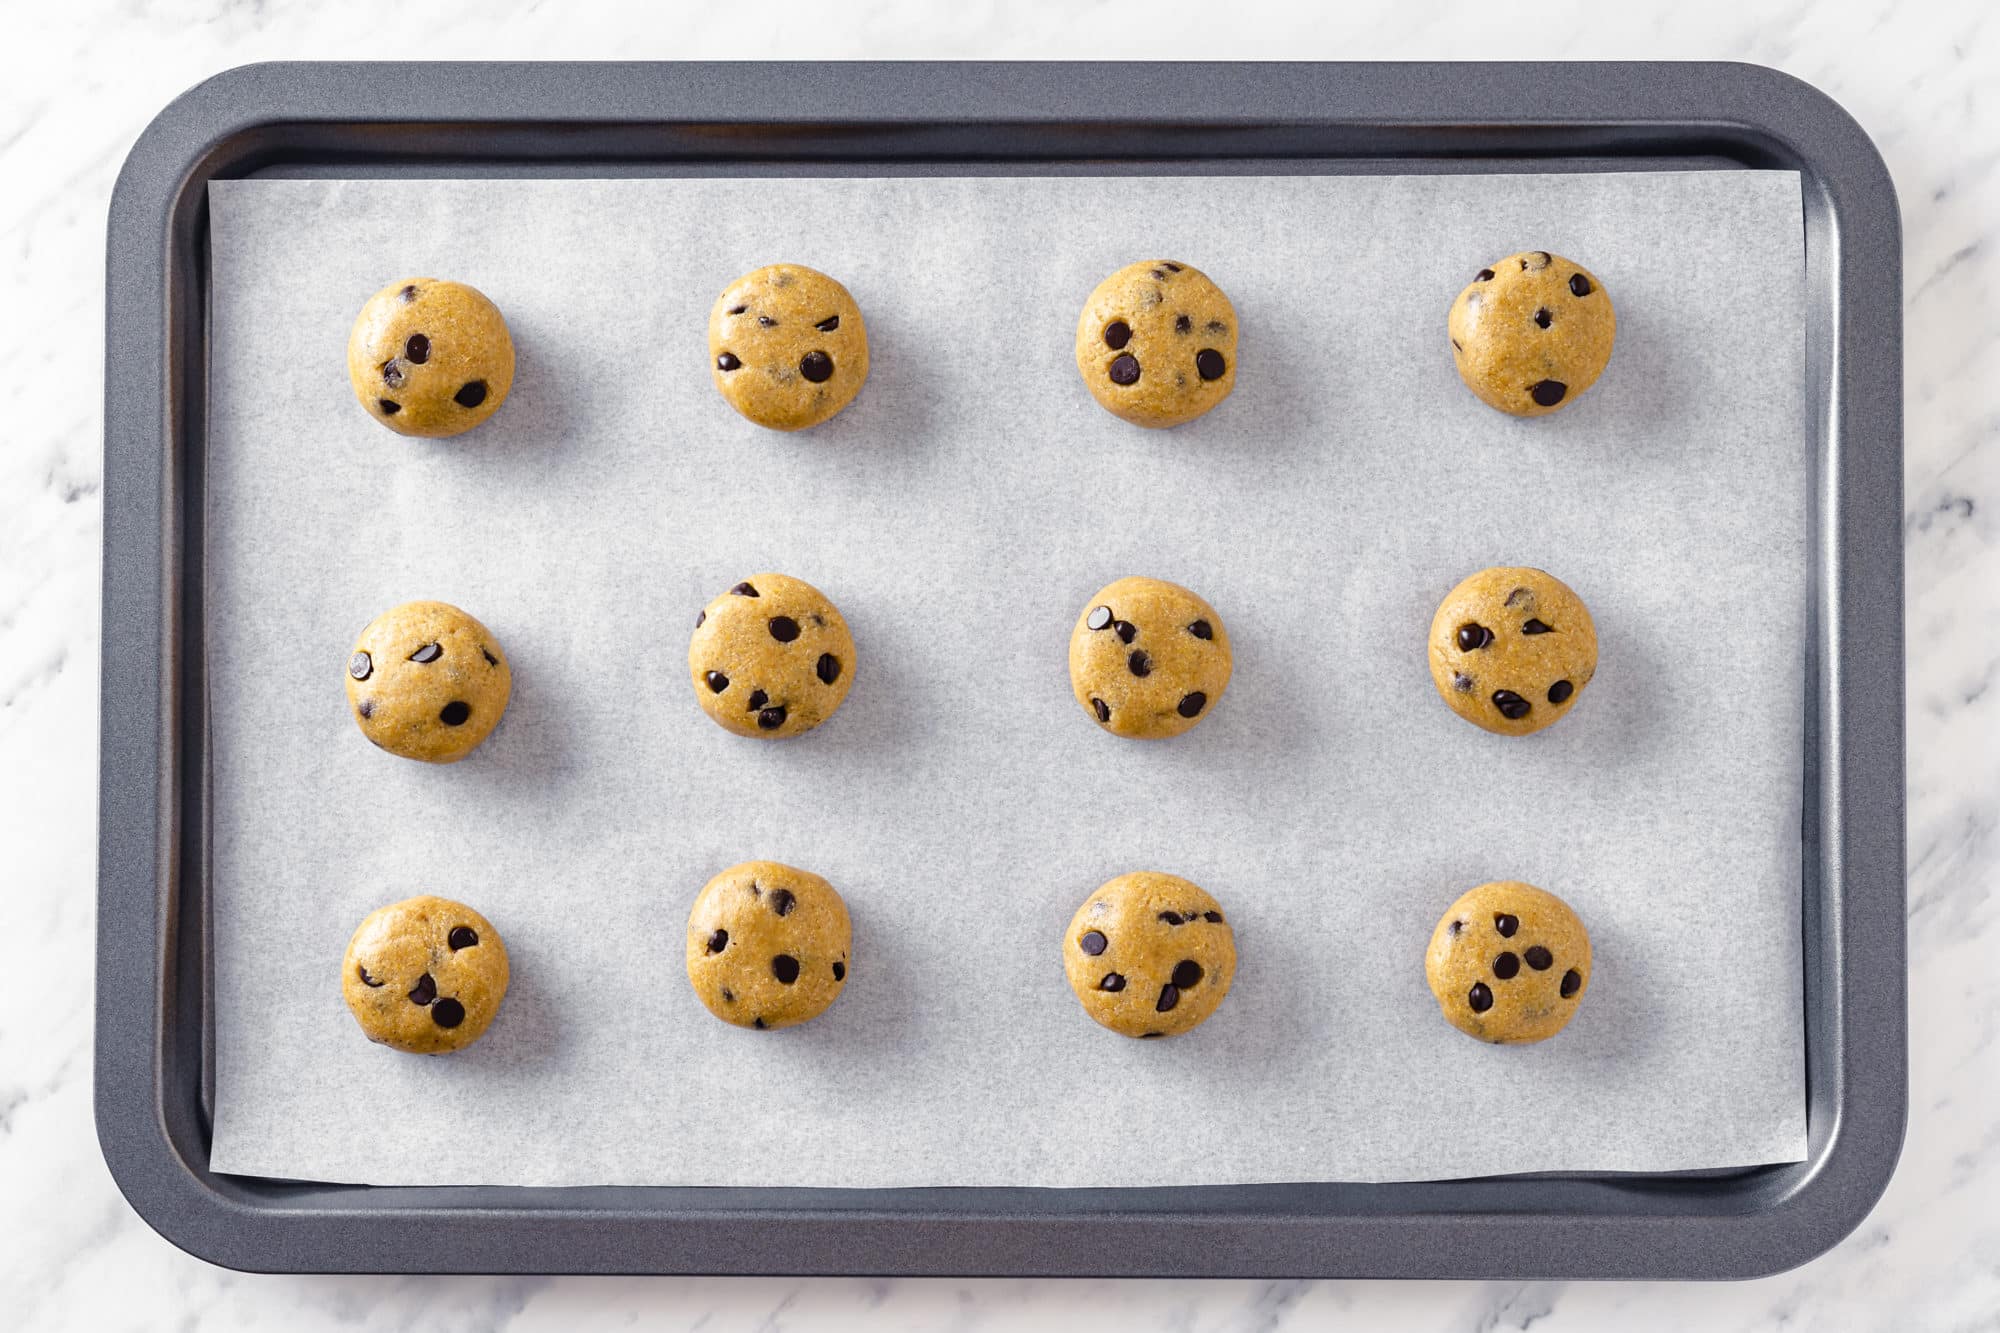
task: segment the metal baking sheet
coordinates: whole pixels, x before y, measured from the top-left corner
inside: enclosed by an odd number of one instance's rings
[[[136,149],[114,200],[107,418],[107,569],[99,1109],[108,1161],[142,1214],[190,1249],[241,1266],[323,1269],[427,1267],[597,1271],[764,1271],[1704,1275],[1767,1271],[1821,1250],[1860,1218],[1892,1166],[1902,1110],[1900,774],[1899,406],[1894,387],[1869,383],[1866,365],[1899,364],[1895,204],[1872,148],[1836,107],[1782,75],[1735,66],[1192,66],[1176,69],[1170,105],[1131,67],[851,66],[772,69],[773,86],[805,89],[815,113],[778,124],[739,84],[751,67],[454,66],[396,79],[390,66],[238,70],[171,107]],[[1717,1177],[1549,1178],[1355,1186],[1271,1185],[1068,1191],[417,1187],[347,1190],[222,1177],[206,1171],[206,732],[201,712],[203,207],[205,181],[260,170],[302,174],[922,173],[1271,170],[1459,171],[1751,165],[1797,169],[1806,189],[1808,369],[1815,443],[1803,874],[1811,1155],[1806,1163]],[[359,105],[403,111],[361,126],[346,119]],[[150,322],[120,308],[143,297],[159,303]],[[1876,322],[1852,328],[1857,300]],[[1850,690],[1870,707],[1841,709]]]

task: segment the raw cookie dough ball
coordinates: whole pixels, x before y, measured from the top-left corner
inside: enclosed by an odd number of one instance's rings
[[[1531,1043],[1551,1037],[1568,1023],[1590,982],[1591,956],[1588,932],[1573,910],[1558,897],[1524,882],[1502,881],[1480,885],[1464,894],[1445,912],[1431,938],[1426,958],[1427,980],[1447,1020],[1470,1036],[1493,1043]]]
[[[1194,727],[1220,700],[1231,677],[1232,659],[1228,633],[1212,607],[1192,591],[1162,580],[1126,576],[1101,589],[1081,613],[1072,633],[1068,658],[1073,691],[1079,703],[1103,729],[1127,738],[1152,739],[1178,735]]]
[[[688,918],[686,970],[697,995],[714,1016],[742,1028],[775,1029],[809,1021],[830,1006],[843,990],[848,971],[851,936],[850,917],[841,895],[820,876],[768,860],[737,864],[715,876],[698,895]]]
[[[351,938],[343,962],[342,991],[347,1004],[369,1040],[415,1054],[447,1053],[471,1045],[483,1035],[499,1009],[509,983],[509,956],[499,935],[486,918],[463,904],[426,894],[383,907],[367,916]]]
[[[701,707],[716,723],[739,735],[766,738],[788,738],[809,731],[829,718],[842,704],[854,680],[855,648],[842,616],[826,596],[804,581],[779,574],[765,573],[752,576],[711,601],[698,617],[687,655],[692,685]]]
[[[347,663],[346,689],[357,724],[371,743],[402,757],[437,763],[454,763],[476,748],[496,726],[507,706],[511,687],[511,672],[498,640],[479,621],[457,607],[438,601],[415,601],[396,606],[375,619],[357,638]]]
[[[478,290],[461,283],[418,277],[393,282],[367,300],[351,331],[346,360],[354,394],[371,416],[401,435],[447,438],[473,429],[494,414],[509,395],[516,358],[508,328],[498,308]]]
[[[1075,348],[1076,363],[1087,387],[1102,407],[1125,420],[1147,428],[1173,427],[1203,415],[1231,394],[1236,374],[1237,319],[1231,303],[1218,286],[1200,271],[1173,261],[1149,260],[1127,265],[1106,278],[1090,295],[1078,320]]]
[[[866,328],[855,300],[836,279],[801,265],[777,264],[755,270],[732,283],[716,301],[709,320],[709,350],[715,384],[728,403],[749,420],[763,427],[789,432],[817,425],[839,413],[853,400],[868,377],[870,363]]]
[[[1547,727],[1566,714],[1591,680],[1597,664],[1597,642],[1591,617],[1580,598],[1557,578],[1539,569],[1503,567],[1485,569],[1461,581],[1444,599],[1434,617],[1428,642],[1431,673],[1438,693],[1458,715],[1491,732],[1522,736]]]
[[[1612,353],[1616,321],[1611,301],[1596,277],[1572,261],[1542,250],[1511,255],[1484,270],[1456,297],[1447,319],[1457,370],[1469,388],[1489,405],[1517,417],[1550,414],[1587,390],[1603,371]]]
[[[1064,961],[1068,981],[1090,1017],[1102,1025],[1131,1038],[1175,1036],[1199,1026],[1213,1014],[1230,989],[1237,964],[1233,933],[1214,898],[1195,884],[1174,875],[1143,871],[1121,875],[1100,886],[1074,914],[1064,941]]]

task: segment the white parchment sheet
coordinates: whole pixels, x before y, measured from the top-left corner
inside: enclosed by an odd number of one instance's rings
[[[231,182],[214,184],[207,574],[212,728],[217,1170],[376,1183],[1077,1186],[1425,1178],[1562,1169],[1670,1170],[1793,1160],[1804,1154],[1799,840],[1808,498],[1800,187],[1790,172],[1551,176]],[[1089,1022],[1064,982],[1059,940],[1072,911],[1101,880],[1137,867],[1182,873],[1218,896],[1236,929],[1241,970],[1218,1015],[1188,1037],[1141,1044]],[[684,980],[685,912],[712,873],[750,857],[783,860],[827,875],[853,909],[855,961],[845,995],[809,1026],[760,1034],[711,1019]],[[1545,566],[1588,601],[1601,636],[1601,670],[1567,720],[1527,740],[1481,733],[1435,698],[1424,651],[1434,605],[1458,578],[1489,563]],[[1192,426],[1148,433],[1099,410],[1072,367],[1074,318],[1100,277],[1145,256],[1196,264],[1230,294],[1242,324],[1235,395]],[[684,664],[696,609],[741,578],[769,569],[806,577],[838,602],[859,645],[854,692],[829,725],[783,744],[726,735],[698,710]],[[520,350],[512,399],[475,434],[436,443],[394,437],[354,403],[342,360],[349,324],[370,292],[412,274],[465,279],[500,304]],[[1596,971],[1579,1016],[1556,1040],[1516,1050],[1469,1041],[1440,1018],[1422,973],[1429,931],[1459,891],[1490,878],[1525,878],[1569,899],[1592,930]],[[1485,407],[1457,382],[1443,328],[1447,305],[1481,265],[1528,247],[1569,254],[1596,271],[1618,306],[1617,353],[1598,386],[1553,418],[1517,422]],[[761,431],[733,414],[710,385],[705,317],[727,281],[776,259],[815,265],[847,283],[868,319],[874,374],[845,415],[798,436]],[[451,1058],[408,1057],[364,1041],[339,995],[344,944],[368,910],[426,890],[468,901],[505,934],[513,988],[485,1040]],[[435,768],[374,750],[348,717],[341,673],[354,635],[379,611],[413,597],[459,603],[500,636],[516,675],[506,720],[470,760]],[[1187,583],[1219,609],[1237,652],[1231,689],[1197,730],[1149,745],[1101,733],[1069,696],[1066,636],[1095,589],[1127,573]]]

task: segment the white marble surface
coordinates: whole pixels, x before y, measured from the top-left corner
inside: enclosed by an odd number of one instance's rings
[[[6,0],[0,75],[0,624],[0,1252],[0,1325],[33,1328],[567,1328],[600,1324],[699,1329],[1145,1327],[1192,1331],[1386,1327],[1411,1330],[1873,1328],[1925,1330],[2000,1328],[2000,1067],[1992,959],[2000,926],[1995,827],[2000,820],[2000,523],[2000,408],[1990,375],[2000,333],[2000,106],[2000,20],[1982,0],[1829,0],[1776,4],[1697,0],[1665,5],[1435,3],[1260,4],[874,0],[781,6],[560,3],[520,0],[368,7],[315,0]],[[1774,65],[1810,80],[1844,103],[1874,135],[1894,174],[1905,212],[1912,1104],[1902,1168],[1870,1219],[1830,1254],[1787,1275],[1736,1285],[1603,1284],[296,1278],[233,1274],[185,1257],[125,1207],[99,1159],[91,1123],[89,1039],[93,902],[103,227],[109,190],[126,149],[156,108],[202,76],[251,59],[407,57],[1730,58]]]

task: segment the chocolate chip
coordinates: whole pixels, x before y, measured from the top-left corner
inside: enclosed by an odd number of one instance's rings
[[[1183,266],[1177,263],[1166,261],[1162,261],[1163,267],[1172,272],[1178,273],[1182,270]]]
[[[396,401],[382,397],[378,402],[378,409],[386,416],[393,416],[401,410],[401,405]]]
[[[350,658],[348,668],[350,676],[357,681],[368,679],[372,673],[372,657],[367,651],[356,651]]]
[[[1109,972],[1101,980],[1098,988],[1104,991],[1115,993],[1123,990],[1126,983],[1123,975],[1116,972]]]
[[[1108,942],[1104,934],[1098,931],[1093,930],[1085,933],[1079,940],[1079,946],[1086,955],[1093,956],[1101,955],[1107,946]]]
[[[762,893],[760,886],[753,880],[749,886],[750,891],[753,896],[760,898]]]
[[[1090,700],[1098,721],[1102,724],[1108,724],[1111,717],[1111,711],[1109,707],[1102,699],[1094,697]]]
[[[1114,622],[1112,628],[1122,643],[1129,644],[1137,637],[1137,627],[1128,621],[1119,620]]]
[[[373,699],[363,699],[357,706],[358,713],[364,720],[372,717],[375,706]]]
[[[1494,918],[1494,925],[1496,932],[1504,938],[1511,938],[1519,928],[1519,921],[1517,916],[1507,913],[1497,913]]]
[[[733,316],[743,314],[747,309],[747,305],[738,305],[727,310],[726,314]]]
[[[1522,271],[1538,271],[1547,267],[1552,263],[1553,257],[1549,252],[1543,251],[1532,252],[1521,260]]]
[[[1568,679],[1556,681],[1547,691],[1547,699],[1552,704],[1561,704],[1568,700],[1574,693],[1574,687]]]
[[[767,1026],[763,1017],[759,1016],[753,1018],[753,1029],[758,1030],[766,1030]]]
[[[471,713],[470,705],[463,701],[455,700],[446,704],[441,710],[439,716],[441,721],[447,726],[456,727],[462,725],[468,720]]]
[[[1463,349],[1462,344],[1456,339],[1454,338],[1450,340],[1455,351],[1462,353]]]
[[[706,616],[705,609],[698,611],[697,619],[694,626],[698,629],[705,624]]]
[[[765,691],[759,689],[752,692],[746,702],[746,711],[756,711],[766,706],[769,701],[768,696]]]
[[[1460,626],[1456,632],[1456,642],[1460,651],[1469,652],[1484,648],[1493,642],[1494,635],[1491,630],[1474,622],[1469,622]]]
[[[834,364],[830,356],[820,350],[814,350],[806,354],[800,361],[800,372],[806,380],[815,383],[822,383],[830,379],[834,371]]]
[[[785,917],[796,905],[796,896],[792,891],[783,888],[773,889],[770,898],[770,906],[779,917]]]
[[[729,936],[726,929],[718,928],[711,934],[706,943],[706,953],[711,954],[723,952],[727,947]]]
[[[1176,1007],[1180,997],[1178,989],[1171,982],[1162,986],[1156,1005],[1156,1012],[1167,1012]]]
[[[1538,635],[1553,632],[1551,627],[1535,618],[1530,618],[1521,626],[1521,632],[1525,635]]]
[[[1114,350],[1121,350],[1129,343],[1132,332],[1129,325],[1123,321],[1114,321],[1105,327],[1102,337],[1106,345]]]
[[[1495,958],[1492,965],[1493,975],[1502,980],[1509,980],[1516,976],[1520,969],[1520,960],[1517,955],[1510,951],[1504,951]]]
[[[719,354],[716,360],[716,368],[724,372],[731,372],[741,367],[741,360],[732,353],[726,351]]]
[[[414,285],[406,285],[400,290],[399,295],[400,299],[406,303],[414,301],[418,293],[418,288]]]
[[[1189,633],[1200,640],[1213,640],[1213,627],[1207,619],[1197,619],[1187,627]]]
[[[420,664],[428,664],[437,660],[442,656],[441,646],[433,642],[424,644],[411,654],[408,660]]]
[[[729,679],[723,672],[710,670],[704,673],[704,682],[711,691],[718,694],[726,691],[730,683]]]
[[[1113,383],[1123,386],[1128,386],[1138,381],[1140,377],[1140,366],[1135,357],[1129,354],[1124,354],[1114,359],[1109,368],[1109,377]]]
[[[479,937],[473,928],[461,925],[453,928],[448,935],[448,945],[451,950],[456,951],[475,946],[479,943]]]
[[[408,1000],[419,1006],[428,1006],[436,999],[436,984],[431,974],[425,971],[420,977],[417,983],[408,994]]]
[[[1528,966],[1537,971],[1547,970],[1552,964],[1553,956],[1549,949],[1540,945],[1535,945],[1525,950],[1523,957]]]
[[[1128,668],[1135,677],[1143,678],[1150,674],[1152,667],[1152,662],[1148,654],[1143,650],[1135,650],[1128,656]]]
[[[1207,322],[1204,327],[1208,332],[1220,335],[1227,333],[1227,324],[1218,318]]]
[[[790,985],[797,981],[800,971],[799,960],[790,955],[780,954],[773,957],[771,964],[772,974],[783,984]]]
[[[1115,617],[1110,608],[1103,606],[1098,606],[1089,613],[1086,622],[1086,628],[1092,631],[1101,631],[1111,626]]]
[[[405,359],[414,364],[426,364],[432,348],[426,335],[419,333],[410,336],[406,342],[404,353]]]
[[[381,367],[382,378],[387,386],[393,389],[403,387],[406,378],[398,360],[392,359],[383,363]]]
[[[840,318],[837,314],[816,323],[814,327],[820,331],[829,333],[838,330],[840,323]]]
[[[785,616],[775,616],[768,620],[768,630],[772,637],[780,643],[791,643],[799,637],[801,627],[795,619]]]
[[[777,327],[778,321],[771,317],[763,315],[758,315],[757,320],[758,324],[763,327]]]
[[[730,592],[735,595],[751,597],[759,597],[759,593],[751,583],[744,581],[731,588]]]
[[[1222,914],[1218,911],[1211,910],[1203,913],[1204,920],[1213,923],[1220,923],[1224,921]]]
[[[1140,1039],[1147,1039],[1164,1037],[1167,1034],[1157,1031],[1150,1031],[1145,1033],[1140,1034]]]
[[[1492,702],[1507,720],[1519,720],[1527,716],[1531,709],[1530,703],[1517,693],[1507,690],[1497,690],[1492,696]]]
[[[1208,700],[1205,692],[1195,691],[1184,695],[1177,705],[1177,713],[1184,718],[1192,719],[1200,715]]]
[[[1192,320],[1188,315],[1182,314],[1176,317],[1175,326],[1176,331],[1180,333],[1189,333],[1192,329]]]
[[[1448,935],[1455,937],[1461,934],[1466,924],[1463,920],[1453,920],[1448,927]]]
[[[466,1012],[461,1002],[453,998],[446,998],[436,1002],[431,1008],[431,1016],[435,1024],[441,1028],[450,1029],[457,1027],[465,1020]]]
[[[1173,985],[1180,990],[1190,989],[1199,983],[1204,975],[1204,969],[1192,959],[1179,962],[1174,969],[1171,980]]]
[[[473,380],[463,385],[454,396],[454,401],[462,407],[469,409],[476,408],[484,402],[488,393],[488,386],[484,380]]]
[[[1483,981],[1472,985],[1467,997],[1468,1003],[1473,1012],[1482,1013],[1490,1009],[1493,1003],[1493,996],[1489,987]]]
[[[832,965],[832,973],[836,981],[844,981],[847,969],[845,963],[840,961],[835,961]]]
[[[1580,973],[1574,969],[1569,969],[1560,980],[1559,992],[1562,998],[1569,998],[1575,995],[1581,987],[1582,981]]]
[[[720,989],[720,997],[727,1003],[734,1003],[736,998],[733,991],[725,987]]]
[[[1171,926],[1178,926],[1184,923],[1185,918],[1180,914],[1171,910],[1166,910],[1158,913],[1158,919]]]
[[[1453,679],[1453,687],[1460,692],[1470,692],[1474,686],[1474,682],[1471,676],[1461,673],[1455,673]]]
[[[1475,281],[1480,282],[1485,282],[1492,281],[1496,275],[1491,268],[1483,268],[1476,275]]]
[[[1221,378],[1226,370],[1226,361],[1221,353],[1213,349],[1204,349],[1196,355],[1196,368],[1202,380],[1211,381]]]
[[[1547,308],[1538,308],[1532,316],[1533,322],[1539,327],[1543,329],[1549,328],[1552,322],[1552,314]]]
[[[480,651],[482,656],[489,666],[499,666],[499,661],[487,648],[482,645]]]
[[[841,664],[838,658],[831,653],[823,653],[818,659],[816,665],[816,677],[824,684],[830,686],[836,682],[841,672]]]
[[[1552,407],[1561,402],[1566,394],[1566,385],[1560,381],[1550,380],[1542,380],[1530,386],[1528,391],[1533,401],[1539,406]]]
[[[384,983],[373,978],[363,965],[357,965],[357,972],[360,980],[366,985],[372,988],[380,988]]]
[[[787,714],[785,706],[779,705],[761,710],[757,717],[757,724],[760,729],[767,730],[776,730],[784,724]]]
[[[1160,268],[1154,268],[1150,270],[1150,276],[1157,281],[1164,281],[1166,277],[1166,273]]]
[[[1581,272],[1571,275],[1568,284],[1574,296],[1581,297],[1589,295],[1593,289],[1591,282]]]

